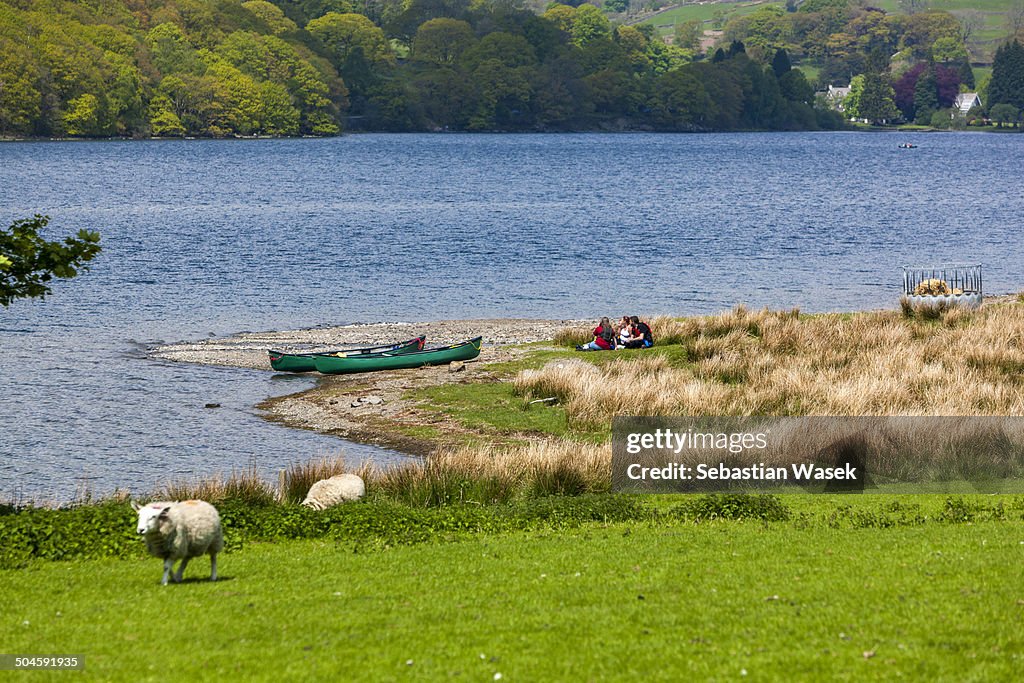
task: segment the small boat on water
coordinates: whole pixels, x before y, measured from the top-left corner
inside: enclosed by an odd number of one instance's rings
[[[910,143],[901,143],[901,144],[897,146],[902,149],[912,149],[917,148],[917,145]]]
[[[318,355],[313,358],[316,370],[324,374],[346,374],[421,367],[446,364],[456,361],[464,361],[476,358],[480,353],[483,337],[477,337],[470,340],[449,346],[399,354],[394,353],[354,356],[343,356]]]
[[[394,354],[403,354],[422,350],[426,339],[424,335],[395,344],[344,350],[313,353],[289,353],[272,350],[268,351],[272,368],[277,371],[286,372],[311,372],[317,369],[314,362],[315,357],[320,356],[349,357],[372,356],[385,353]]]

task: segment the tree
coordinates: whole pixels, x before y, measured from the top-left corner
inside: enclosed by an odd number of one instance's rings
[[[436,18],[423,23],[416,32],[413,42],[412,51],[413,58],[417,60],[437,64],[452,64],[476,40],[469,24],[464,21],[447,18]]]
[[[787,100],[794,102],[802,102],[809,105],[813,104],[815,95],[813,86],[807,80],[803,73],[800,69],[792,69],[779,77],[779,87],[783,97]]]
[[[895,101],[905,120],[913,121],[916,113],[915,104],[915,91],[918,80],[928,67],[927,63],[922,62],[914,65],[908,69],[894,81]]]
[[[86,93],[68,102],[68,109],[64,116],[64,120],[67,134],[73,136],[92,136],[99,135],[99,114],[100,104],[98,98],[90,93]]]
[[[18,298],[42,298],[51,293],[49,282],[54,278],[70,278],[87,269],[86,264],[101,252],[99,233],[93,231],[81,230],[73,237],[67,237],[62,241],[47,241],[38,234],[49,223],[49,217],[36,215],[30,219],[15,220],[7,230],[0,230],[0,305],[7,307]]]
[[[428,125],[433,128],[463,130],[468,123],[469,117],[476,107],[475,91],[466,75],[446,66],[426,72],[413,83],[418,103],[422,109]]]
[[[845,114],[850,118],[864,118],[860,111],[860,103],[864,90],[865,76],[861,74],[851,79],[849,86],[850,90],[847,96],[843,100],[841,105]]]
[[[242,6],[266,24],[275,35],[297,30],[295,22],[285,16],[284,12],[277,6],[265,0],[249,0],[246,2],[242,2]]]
[[[900,47],[910,49],[915,57],[926,58],[931,47],[937,41],[945,37],[949,37],[961,42],[961,25],[955,16],[948,12],[935,10],[928,10],[908,16],[903,23],[903,33]]]
[[[997,126],[1001,128],[1004,123],[1012,123],[1017,121],[1020,114],[1018,108],[1010,104],[1002,103],[991,106],[990,114],[991,119],[997,123]]]
[[[926,68],[917,80],[914,88],[913,105],[915,121],[920,124],[927,125],[931,120],[933,113],[939,109],[938,86],[935,73],[933,68]]]
[[[1024,33],[1024,0],[1018,0],[1009,9],[1006,17],[1007,35],[1008,39],[1020,38],[1023,31]]]
[[[667,127],[680,130],[698,130],[712,107],[712,102],[699,78],[690,69],[681,69],[661,76],[658,92],[659,116]]]
[[[933,60],[937,62],[946,63],[967,61],[968,57],[967,53],[961,40],[957,37],[947,37],[940,38],[933,43],[931,51]]]
[[[370,63],[394,63],[394,56],[382,30],[365,16],[353,13],[343,14],[332,12],[308,22],[306,29],[321,40],[331,52],[336,66],[342,66],[354,48],[361,47],[365,57]]]
[[[792,66],[788,55],[785,49],[780,48],[776,50],[772,63],[772,69],[776,77],[780,78],[791,70]]]
[[[469,123],[470,129],[483,129],[516,125],[524,112],[528,111],[532,90],[528,76],[530,66],[512,67],[496,59],[487,59],[474,70],[473,77],[479,97],[478,110]]]
[[[700,40],[703,34],[702,23],[698,20],[689,20],[680,23],[676,23],[674,27],[674,45],[684,49],[696,51],[700,49]]]
[[[145,43],[149,50],[154,64],[164,76],[173,73],[202,73],[203,66],[194,49],[182,31],[176,24],[166,22],[156,26],[146,34]]]
[[[611,25],[607,17],[597,8],[589,4],[583,4],[576,9],[570,33],[573,43],[582,47],[594,41],[607,38],[611,35]]]
[[[28,48],[0,36],[0,135],[9,133],[24,134],[31,132],[32,125],[39,116],[42,96],[36,85],[37,77],[34,57]]]
[[[149,119],[152,135],[160,137],[164,136],[177,137],[184,136],[187,132],[179,117],[173,110],[173,104],[167,94],[159,93],[150,101],[150,112]]]
[[[634,26],[621,26],[616,28],[614,35],[615,40],[624,51],[635,71],[643,72],[651,68],[651,61],[648,55],[648,41],[645,35]]]
[[[966,11],[959,14],[961,26],[961,32],[960,36],[962,43],[966,46],[971,44],[971,40],[977,32],[984,27],[985,21],[985,17],[981,12],[975,11]]]
[[[1024,47],[1016,40],[997,49],[993,64],[991,78],[988,88],[988,103],[990,107],[1002,103],[1011,104],[1019,109],[1024,108]]]
[[[864,76],[863,90],[858,105],[859,116],[873,123],[886,123],[895,119],[900,115],[894,101],[895,93],[886,76],[876,73],[869,73]]]

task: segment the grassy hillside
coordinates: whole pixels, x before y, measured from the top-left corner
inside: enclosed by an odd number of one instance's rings
[[[756,1],[752,2],[718,2],[686,3],[678,5],[636,22],[638,24],[650,24],[655,26],[660,35],[671,35],[674,31],[675,24],[693,20],[704,22],[704,28],[708,30],[719,28],[732,17],[748,14],[764,6],[769,5],[784,7],[786,3],[779,1],[773,1],[767,2]]]
[[[924,3],[924,8],[947,11],[962,20],[969,16],[980,22],[969,42],[973,60],[985,62],[990,61],[995,50],[1008,36],[1008,20],[1014,8],[1020,6],[1017,0],[930,0]],[[660,35],[671,35],[676,24],[691,20],[703,21],[705,30],[720,28],[730,19],[748,14],[766,6],[785,7],[786,3],[780,0],[746,1],[725,0],[721,1],[680,3],[656,14],[639,20],[634,23],[654,25]],[[907,10],[899,0],[879,0],[868,4],[891,13],[903,13]]]

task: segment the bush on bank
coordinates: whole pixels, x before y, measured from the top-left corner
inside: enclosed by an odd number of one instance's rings
[[[632,524],[663,526],[695,524],[789,524],[799,528],[859,529],[908,527],[929,524],[970,524],[988,522],[1021,522],[1024,518],[1024,496],[979,497],[887,496],[798,496],[803,511],[792,510],[794,499],[788,496],[725,494],[679,496],[680,501],[666,506],[663,500],[652,500],[626,494],[588,494],[577,496],[553,496],[492,505],[459,502],[435,507],[419,507],[384,499],[347,504],[319,512],[294,504],[255,505],[241,498],[218,502],[228,552],[240,550],[246,542],[277,542],[305,539],[328,539],[351,547],[354,551],[379,550],[398,545],[453,541],[471,534],[574,529],[589,524]],[[36,561],[144,557],[146,548],[135,532],[136,516],[125,500],[111,500],[59,509],[3,507],[0,511],[0,569],[19,569]]]
[[[324,538],[352,544],[357,550],[453,539],[458,535],[526,530],[573,528],[589,522],[610,523],[650,519],[653,513],[635,497],[608,495],[586,495],[532,499],[508,505],[484,506],[464,503],[430,508],[414,507],[386,500],[349,504],[318,512],[295,504],[252,505],[245,500],[231,499],[218,503],[228,552],[239,549],[248,541],[277,541]],[[105,557],[144,557],[145,546],[135,533],[137,516],[126,502],[113,500],[61,509],[9,508],[0,517],[0,569],[21,568],[34,559],[51,560],[93,559]]]

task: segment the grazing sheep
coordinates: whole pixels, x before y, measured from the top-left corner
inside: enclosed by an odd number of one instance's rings
[[[365,494],[365,485],[363,479],[357,475],[347,473],[334,476],[328,479],[318,481],[311,487],[302,505],[318,510],[322,510],[346,501],[361,499]]]
[[[138,514],[137,533],[145,536],[148,551],[153,555],[164,559],[164,570],[162,585],[167,585],[169,577],[175,582],[180,583],[186,566],[191,558],[209,554],[211,559],[211,582],[217,579],[216,555],[223,549],[223,538],[219,514],[213,506],[203,501],[189,500],[181,502],[155,502],[144,507],[132,502],[132,507]],[[172,576],[173,563],[181,560],[177,573]]]

